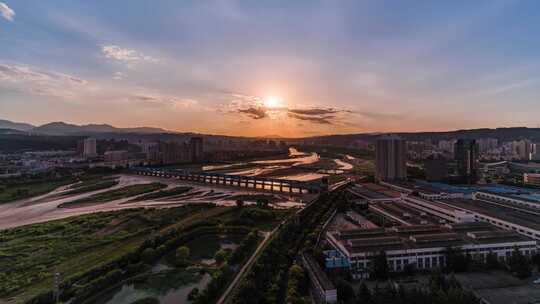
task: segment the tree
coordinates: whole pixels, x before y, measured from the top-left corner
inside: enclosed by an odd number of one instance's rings
[[[487,255],[486,258],[486,267],[488,270],[492,270],[500,268],[500,263],[496,254],[490,251]]]
[[[467,255],[465,255],[451,247],[447,247],[445,253],[446,266],[446,270],[452,272],[464,272],[469,269],[470,259]]]
[[[153,262],[156,257],[156,251],[152,248],[147,248],[141,253],[142,259],[145,263],[150,264]]]
[[[218,250],[214,256],[215,261],[216,259],[216,263],[220,265],[221,264],[226,261],[228,254],[226,250],[220,249],[219,252]]]
[[[539,271],[540,271],[540,253],[536,253],[532,258],[532,263],[536,266]]]
[[[359,290],[357,296],[357,303],[360,304],[369,303],[371,300],[372,296],[371,292],[365,283],[366,282],[362,282],[359,288]]]
[[[531,276],[532,274],[532,266],[528,259],[525,257],[517,247],[515,247],[511,258],[510,259],[510,268],[513,274],[517,277],[521,279],[523,279]]]
[[[381,251],[375,258],[374,260],[374,264],[372,273],[373,277],[380,280],[384,280],[388,279],[389,270],[388,263],[388,262],[385,251]]]
[[[199,289],[196,287],[194,288],[189,292],[188,296],[188,300],[190,301],[194,301],[197,297],[199,294]]]
[[[177,260],[181,263],[185,263],[189,257],[190,255],[190,249],[186,246],[181,246],[183,247],[179,247],[176,251],[176,256]]]
[[[293,264],[289,269],[289,279],[288,283],[286,303],[291,304],[302,304],[309,302],[303,297],[303,293],[307,290],[305,274],[303,268],[297,265],[298,264]]]
[[[237,201],[236,199],[236,203],[235,201],[237,207],[243,207],[244,205],[244,201],[239,199]]]
[[[256,203],[258,207],[265,208],[267,207],[269,203],[268,199],[264,198],[261,198],[257,200]]]
[[[353,302],[355,298],[355,293],[353,287],[346,281],[342,279],[341,279],[337,282],[336,286],[338,298],[338,301],[345,304],[349,303],[353,303]]]

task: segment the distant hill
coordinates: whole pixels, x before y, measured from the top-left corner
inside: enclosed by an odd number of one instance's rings
[[[32,134],[55,135],[90,135],[94,133],[137,133],[141,134],[164,133],[172,133],[164,129],[147,127],[123,128],[119,128],[106,124],[98,124],[78,125],[61,122],[52,122],[29,130]]]
[[[0,119],[0,129],[9,129],[23,131],[28,131],[34,128],[35,126],[26,123],[14,122]]]
[[[62,122],[52,122],[36,127],[27,123],[12,122],[0,119],[0,129],[4,129],[2,133],[19,131],[34,135],[63,136],[91,136],[100,139],[111,139],[120,138],[132,140],[186,140],[193,136],[201,136],[209,140],[247,139],[247,137],[203,134],[197,134],[188,132],[184,133],[166,130],[161,128],[147,127],[120,128],[105,124],[95,124],[79,125]],[[500,141],[509,141],[524,138],[540,143],[540,128],[513,127],[509,128],[457,130],[441,132],[391,132],[409,140],[431,140],[435,141],[462,138],[470,139],[487,138],[496,138]],[[348,146],[355,140],[372,141],[383,133],[360,133],[356,134],[331,135],[300,138],[288,138],[277,135],[269,135],[261,137],[252,137],[251,139],[258,139],[269,138],[287,141],[292,144],[306,144]]]
[[[430,140],[435,141],[455,139],[468,139],[495,138],[502,142],[516,140],[525,138],[535,142],[540,143],[540,128],[513,127],[515,128],[476,129],[435,132],[395,132],[389,133],[398,135],[409,141],[419,141]],[[373,133],[369,134],[359,134],[331,135],[296,139],[294,140],[313,144],[330,145],[339,145],[337,146],[347,145],[356,140],[369,141],[373,141],[384,133]]]

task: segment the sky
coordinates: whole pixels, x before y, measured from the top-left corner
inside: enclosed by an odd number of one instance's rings
[[[295,137],[351,133],[409,131],[436,131],[488,127],[537,126],[540,122],[540,1],[491,0],[487,1],[386,1],[382,0],[304,1],[253,1],[99,0],[87,1],[65,0],[0,0],[0,119],[41,124],[56,121],[80,124],[105,123],[120,127],[151,126],[172,130],[231,135]]]

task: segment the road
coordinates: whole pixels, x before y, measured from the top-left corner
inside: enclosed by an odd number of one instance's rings
[[[268,232],[263,240],[252,255],[248,260],[243,266],[237,274],[234,279],[226,290],[216,303],[217,304],[224,304],[227,300],[231,293],[237,286],[240,281],[250,268],[256,259],[265,247],[268,242],[274,234],[282,226],[281,224],[274,229],[269,233]]]

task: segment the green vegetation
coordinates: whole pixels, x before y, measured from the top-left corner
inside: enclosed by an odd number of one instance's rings
[[[337,175],[329,175],[327,178],[330,185],[338,183],[343,181],[346,180],[347,177],[345,175],[339,174],[335,174]]]
[[[54,190],[59,187],[75,182],[75,178],[70,170],[58,169],[38,174],[26,175],[0,180],[0,204],[41,195],[45,194]]]
[[[335,209],[334,202],[344,199],[345,191],[338,191],[334,193],[325,193],[320,196],[315,203],[305,208],[296,220],[287,221],[277,233],[272,238],[242,281],[237,291],[232,297],[232,303],[240,304],[247,303],[283,303],[286,297],[289,284],[290,273],[291,267],[300,250],[312,250],[322,229],[323,224]]]
[[[74,180],[70,178],[62,178],[58,179],[49,181],[45,180],[37,182],[24,183],[13,185],[0,185],[0,203],[5,203],[9,202],[41,195],[45,194],[54,190],[62,186],[72,183]]]
[[[516,247],[513,252],[510,258],[509,262],[509,266],[512,273],[517,277],[521,279],[527,278],[531,276],[533,268],[532,263],[522,254],[520,250]]]
[[[308,279],[305,273],[303,268],[298,265],[294,264],[289,270],[289,279],[286,298],[286,303],[297,304],[306,304],[311,303],[306,296],[309,289]]]
[[[81,274],[91,269],[107,263],[132,251],[145,241],[151,232],[162,227],[181,220],[196,212],[201,212],[210,208],[205,205],[165,209],[135,209],[86,215],[0,231],[0,276],[0,299],[10,296],[14,296],[16,302],[23,302],[43,291],[49,290],[52,285],[52,273],[58,270],[64,280]]]
[[[203,304],[215,302],[224,291],[232,279],[233,279],[236,272],[240,267],[248,258],[250,253],[254,251],[259,242],[256,230],[249,232],[240,245],[232,254],[225,254],[223,258],[224,258],[219,267],[213,274],[213,279],[203,291],[193,295],[194,301],[195,304]]]
[[[126,198],[162,189],[167,187],[167,185],[160,183],[147,183],[145,184],[139,184],[127,186],[121,188],[108,191],[100,193],[87,197],[70,202],[64,203],[58,206],[61,207],[67,207],[79,205],[90,204],[102,203],[124,198]]]
[[[76,195],[99,190],[110,188],[114,186],[118,185],[119,182],[116,180],[105,179],[101,181],[96,181],[92,183],[84,183],[84,181],[82,186],[78,185],[72,189],[63,193],[63,195]]]
[[[234,195],[229,198],[231,200],[236,200],[234,201],[240,200],[244,202],[256,202],[261,200],[265,200],[270,203],[274,203],[280,201],[280,199],[274,195],[264,194],[243,194],[241,195]]]
[[[154,200],[167,197],[172,196],[183,194],[193,189],[192,187],[186,186],[180,186],[166,190],[162,190],[154,192],[139,196],[129,201],[130,202],[145,201],[150,200]]]
[[[148,298],[144,298],[131,303],[132,304],[158,304],[161,302],[157,299],[152,297],[146,297]]]
[[[482,302],[475,297],[472,292],[464,290],[459,283],[453,276],[447,277],[440,274],[435,274],[431,276],[428,286],[424,288],[417,287],[412,289],[406,289],[401,286],[397,287],[389,282],[383,289],[377,284],[373,290],[368,289],[366,285],[362,284],[356,294],[356,298],[354,298],[354,290],[351,299],[350,289],[342,285],[341,294],[338,286],[338,299],[340,303],[351,304],[355,303],[376,304],[391,304],[395,303],[408,304],[477,304]],[[347,291],[343,292],[344,287]]]
[[[183,264],[187,262],[187,261],[190,256],[190,249],[186,246],[181,246],[183,247],[179,247],[176,251],[176,259],[177,259],[179,263]]]
[[[61,301],[75,303],[99,303],[104,294],[127,283],[147,284],[167,288],[177,288],[181,278],[171,280],[171,273],[152,273],[152,266],[162,260],[176,270],[169,271],[180,276],[188,276],[191,283],[200,273],[190,274],[182,268],[191,265],[206,268],[212,275],[212,282],[195,296],[197,303],[208,303],[217,298],[233,277],[238,267],[254,250],[260,238],[252,229],[277,225],[291,211],[264,209],[254,206],[240,208],[234,207],[219,207],[212,204],[198,204],[181,207],[164,209],[134,209],[86,215],[0,231],[0,300],[11,298],[14,303],[52,303],[53,272],[61,272]],[[208,237],[215,239],[217,245],[211,256],[219,251],[219,242],[223,236],[239,239],[239,248],[234,251],[227,250],[219,267],[202,265],[195,258],[197,253],[189,244]],[[183,263],[172,262],[181,258]],[[253,223],[253,225],[243,225],[238,223]]]

